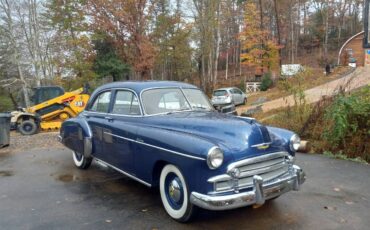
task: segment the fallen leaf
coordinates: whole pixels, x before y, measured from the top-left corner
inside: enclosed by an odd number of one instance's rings
[[[349,205],[353,204],[353,202],[351,201],[345,201],[345,203]]]
[[[334,191],[339,192],[342,190],[339,188],[334,188]]]
[[[109,219],[106,219],[105,222],[107,223],[111,223],[113,221]]]
[[[324,210],[325,209],[332,211],[337,210],[337,208],[336,207],[328,206],[324,206]]]
[[[143,212],[147,212],[149,210],[145,209],[140,210]]]

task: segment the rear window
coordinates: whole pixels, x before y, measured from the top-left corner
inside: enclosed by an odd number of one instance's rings
[[[213,96],[224,96],[228,93],[227,92],[226,90],[218,90],[213,92]]]

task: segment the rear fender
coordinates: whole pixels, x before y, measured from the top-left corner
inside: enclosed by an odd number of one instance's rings
[[[82,119],[78,118],[73,118],[63,122],[62,126],[60,130],[61,142],[67,147],[72,150],[83,154],[87,158],[91,157],[93,152],[92,137],[92,133],[86,121]]]

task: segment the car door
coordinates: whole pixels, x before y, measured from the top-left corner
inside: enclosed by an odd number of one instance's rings
[[[240,100],[238,96],[238,95],[234,89],[231,89],[229,90],[232,96],[234,104],[236,105],[239,104],[239,100]]]
[[[106,90],[98,94],[93,100],[93,102],[90,107],[85,110],[82,115],[85,116],[87,122],[92,132],[93,150],[93,155],[97,158],[109,163],[110,160],[105,153],[104,144],[105,143],[104,138],[104,133],[108,128],[108,122],[106,118],[108,113],[112,94],[110,90]]]
[[[237,96],[238,100],[238,104],[242,104],[244,101],[243,95],[242,91],[236,88],[235,87],[234,91]]]
[[[141,111],[137,97],[135,93],[128,89],[116,89],[114,93],[113,101],[111,110],[106,118],[108,129],[104,133],[105,141],[104,145],[105,151],[111,160],[112,165],[128,173],[135,175],[133,171],[134,158],[135,150],[136,136],[139,120],[141,117]]]

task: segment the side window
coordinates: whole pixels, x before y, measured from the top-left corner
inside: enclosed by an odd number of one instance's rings
[[[90,111],[101,112],[106,113],[108,112],[110,99],[111,93],[112,92],[108,91],[100,94],[95,100],[92,105],[90,109]]]
[[[238,89],[234,89],[237,94],[242,95],[242,91]]]
[[[139,115],[141,114],[138,100],[135,94],[130,91],[123,90],[119,90],[116,94],[115,100],[113,106],[112,113],[116,114],[129,115]]]

